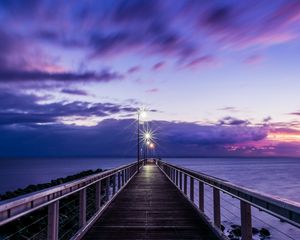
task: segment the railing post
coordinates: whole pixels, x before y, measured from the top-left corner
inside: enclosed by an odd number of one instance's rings
[[[121,187],[121,175],[119,171],[118,174],[118,191]]]
[[[95,184],[96,190],[96,207],[97,211],[100,210],[101,206],[101,180],[95,183],[97,184]]]
[[[194,178],[192,177],[190,177],[190,199],[193,203],[194,201]]]
[[[122,170],[122,186],[124,186],[125,182],[125,170]]]
[[[184,194],[187,195],[187,176],[188,175],[184,174]]]
[[[174,170],[176,171],[176,178],[175,176],[176,180],[176,186],[178,186],[178,170]]]
[[[182,190],[182,172],[179,172],[179,178],[180,186],[180,190]]]
[[[47,239],[50,240],[58,240],[58,235],[59,217],[59,200],[56,201],[48,205],[48,222],[47,235]]]
[[[242,201],[240,201],[241,219],[241,226],[242,240],[252,240],[252,227],[251,210],[251,206],[249,203]]]
[[[79,202],[79,224],[80,228],[84,227],[86,224],[86,188],[85,188],[80,191]]]
[[[213,197],[214,213],[214,223],[216,227],[221,228],[221,220],[220,203],[220,193],[219,189],[215,188],[213,188]]]
[[[171,175],[172,177],[171,178],[174,184],[175,180],[175,171],[172,167],[171,170]]]
[[[199,208],[203,213],[204,211],[204,183],[200,181],[199,182]]]
[[[113,181],[113,195],[115,195],[116,191],[116,175],[115,173],[112,177]]]
[[[110,181],[110,177],[108,177],[104,180],[106,180],[105,193],[105,201],[107,202],[109,199],[109,195]]]

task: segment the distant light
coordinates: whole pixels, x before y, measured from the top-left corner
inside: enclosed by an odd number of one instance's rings
[[[140,117],[142,118],[146,118],[147,116],[147,111],[146,113],[145,109],[140,109],[139,112]]]
[[[147,141],[146,144],[149,145],[150,145],[150,141]]]
[[[149,146],[152,150],[155,146],[154,143],[150,143]]]

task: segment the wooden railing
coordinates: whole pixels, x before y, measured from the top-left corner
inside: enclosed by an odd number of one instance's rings
[[[0,201],[0,228],[10,223],[34,212],[42,208],[47,207],[47,239],[51,240],[55,240],[59,239],[59,217],[60,201],[74,194],[79,193],[79,224],[79,230],[73,235],[71,239],[80,239],[89,228],[99,217],[103,211],[131,179],[137,172],[137,163],[134,163],[123,166],[97,174],[92,175],[84,178],[44,190],[4,201]],[[87,197],[87,187],[93,186],[95,190],[95,198],[94,203],[96,207],[96,210],[92,217],[87,220],[87,201],[89,200]],[[140,162],[140,167],[145,164],[145,159]],[[3,239],[15,239],[14,237],[8,238]],[[104,186],[105,189],[100,189]]]
[[[212,187],[213,191],[212,195],[213,203],[213,219],[209,219],[213,222],[213,227],[217,230],[221,228],[221,210],[220,191],[233,197],[240,200],[241,235],[243,240],[252,240],[252,221],[251,206],[270,214],[299,228],[300,228],[300,204],[295,202],[268,195],[236,185],[224,180],[210,176],[205,174],[158,160],[155,162],[159,167],[173,183],[178,188],[179,188],[186,197],[197,209],[197,210],[207,218],[204,212],[204,184]],[[195,181],[198,181],[198,190],[199,202],[196,204],[194,199],[195,193]]]

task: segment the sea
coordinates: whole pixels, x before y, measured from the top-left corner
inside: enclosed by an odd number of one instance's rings
[[[260,192],[290,200],[300,204],[300,158],[164,158],[161,160],[207,174]],[[30,184],[45,183],[57,178],[63,177],[77,173],[84,170],[95,169],[109,169],[133,162],[137,159],[133,158],[46,158],[42,159],[38,158],[30,159],[0,159],[0,193],[14,190],[25,187]],[[300,239],[300,230],[263,212],[253,209],[253,226],[259,229],[263,227],[271,231],[271,240]],[[221,196],[222,214],[222,223],[226,229],[225,231],[230,231],[230,226],[240,222],[239,204],[238,200],[232,198],[222,192]],[[210,187],[206,187],[205,208],[206,214],[211,217],[212,215],[212,208],[211,199],[212,195]],[[258,235],[252,239],[260,239]]]

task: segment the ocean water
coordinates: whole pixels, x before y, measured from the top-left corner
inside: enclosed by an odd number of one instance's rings
[[[198,171],[265,193],[300,202],[300,159],[294,158],[167,158],[162,160]],[[77,173],[84,170],[101,168],[108,169],[123,165],[135,161],[135,158],[78,158],[40,159],[37,158],[33,159],[0,159],[0,193],[11,190],[24,187],[30,184],[34,184],[47,182],[53,179]],[[280,222],[279,220],[253,208],[253,226],[259,228],[264,227],[270,230],[272,235],[271,239],[277,240],[292,239],[300,239],[300,231],[289,224]],[[222,193],[221,200],[222,223],[228,230],[231,224],[240,224],[239,202]],[[210,187],[206,187],[205,206],[205,211],[208,216],[212,217],[212,193]],[[259,239],[257,235],[254,239]]]

